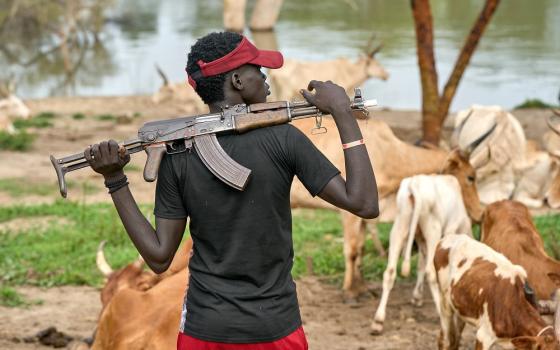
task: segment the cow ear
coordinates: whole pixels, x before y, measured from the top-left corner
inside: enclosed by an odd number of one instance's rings
[[[511,342],[515,349],[526,350],[531,350],[536,341],[535,337],[523,336],[520,337],[512,338]]]
[[[560,287],[560,275],[553,272],[549,272],[547,275],[555,284],[558,287]]]

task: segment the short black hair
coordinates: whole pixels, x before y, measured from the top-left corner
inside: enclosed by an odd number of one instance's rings
[[[242,40],[243,36],[237,33],[231,32],[213,32],[199,39],[191,48],[187,61],[186,72],[191,77],[196,72],[201,70],[197,63],[200,59],[204,62],[210,62],[222,57],[235,49]],[[208,104],[221,101],[225,99],[223,86],[228,72],[208,77],[197,77],[196,82],[196,91],[205,103]]]

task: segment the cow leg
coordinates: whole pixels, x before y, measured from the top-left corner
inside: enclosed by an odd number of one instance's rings
[[[394,227],[391,231],[389,249],[388,261],[386,269],[383,276],[383,289],[381,298],[373,321],[371,327],[372,334],[381,334],[383,330],[383,325],[386,315],[386,309],[389,295],[394,285],[396,275],[396,271],[399,257],[407,238],[407,229],[399,230]]]
[[[437,285],[437,281],[435,268],[433,263],[435,252],[436,247],[435,243],[433,244],[427,243],[427,255],[426,262],[427,260],[426,269],[426,274],[431,293],[437,310],[440,314],[440,297],[439,290]]]
[[[361,258],[365,241],[364,231],[365,227],[363,219],[343,211],[342,215],[344,238],[344,246],[343,250],[345,261],[345,272],[343,286],[343,297],[345,301],[355,301],[359,295],[365,288],[365,284],[362,277],[360,269]]]
[[[453,348],[455,336],[455,329],[453,319],[454,317],[453,312],[450,307],[442,304],[439,308],[443,311],[439,313],[441,327],[440,334],[438,340],[438,346],[439,350],[452,350]]]
[[[484,326],[482,326],[477,330],[476,334],[476,338],[477,342],[475,349],[478,350],[489,350],[492,346],[495,340],[492,334],[487,334],[489,333]]]
[[[418,254],[417,275],[417,279],[415,287],[413,291],[413,295],[411,301],[412,304],[420,308],[423,304],[424,283],[426,271],[426,246],[422,239],[416,239],[419,250]]]
[[[387,253],[383,246],[382,242],[380,241],[376,223],[377,223],[377,221],[373,221],[366,224],[367,228],[370,232],[371,237],[374,247],[377,252],[379,257],[386,257]]]
[[[464,329],[465,323],[459,316],[459,315],[455,313],[453,319],[454,332],[453,333],[454,337],[451,339],[450,348],[450,349],[455,350],[459,350],[460,345],[460,341],[463,329]]]

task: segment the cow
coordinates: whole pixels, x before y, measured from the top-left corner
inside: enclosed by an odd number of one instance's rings
[[[168,78],[161,68],[156,65],[156,70],[162,79],[163,85],[159,88],[157,92],[152,95],[152,100],[155,104],[170,103],[180,106],[185,112],[196,113],[207,112],[207,107],[203,102],[199,95],[196,92],[186,81],[178,83],[170,83]]]
[[[15,133],[16,131],[12,123],[15,118],[28,119],[31,115],[30,109],[14,94],[15,85],[12,79],[10,82],[0,85],[0,131],[4,131],[11,134]]]
[[[433,148],[429,149],[414,146],[398,139],[386,123],[378,119],[357,120],[375,172],[377,182],[381,216],[388,212],[402,179],[419,174],[434,174],[439,172],[447,159],[449,152],[442,149]],[[375,220],[365,220],[347,212],[341,211],[344,239],[345,272],[343,286],[344,298],[349,301],[353,301],[362,293],[367,291],[360,269],[365,239],[366,225],[372,229],[372,236],[379,247],[378,251],[382,250],[376,231]],[[298,120],[292,123],[311,139],[314,145],[325,154],[336,167],[344,172],[345,166],[342,147],[339,142],[339,134],[332,118],[323,117],[322,125],[327,128],[328,132],[321,134],[314,134],[315,120],[309,119]],[[324,201],[311,197],[300,181],[295,181],[291,193],[291,201],[292,207],[337,209]],[[479,142],[488,134],[484,134],[473,142]],[[470,148],[466,146],[465,152],[468,153]]]
[[[143,260],[139,259],[117,271],[113,271],[107,263],[103,254],[103,244],[98,248],[97,261],[98,267],[108,279],[101,292],[102,306],[92,348],[97,350],[120,349],[165,349],[174,348],[180,321],[181,308],[185,291],[188,286],[188,262],[190,258],[192,249],[192,239],[188,238],[177,252],[169,268],[165,273],[158,275],[142,270]]]
[[[556,173],[553,177],[551,182],[546,191],[545,196],[545,200],[550,207],[555,209],[560,208],[560,170],[558,164],[560,161],[560,131],[557,125],[553,123],[553,116],[560,117],[560,110],[553,110],[554,114],[547,118],[547,123],[552,132],[549,132],[544,135],[543,140],[545,144],[545,148],[553,159],[557,165]]]
[[[476,327],[476,350],[488,350],[495,344],[510,348],[523,349],[560,350],[560,345],[555,335],[555,330],[542,319],[536,307],[531,302],[525,292],[525,284],[527,280],[527,274],[523,267],[513,264],[502,254],[464,234],[453,234],[445,236],[438,244],[433,262],[437,275],[437,281],[439,292],[441,330],[438,344],[440,350],[458,349],[461,335],[466,322]]]
[[[525,162],[525,156],[526,138],[521,125],[515,117],[498,106],[484,106],[474,105],[467,110],[461,111],[455,116],[455,126],[451,143],[463,150],[482,134],[490,133],[488,137],[477,145],[472,152],[470,161],[477,172],[477,186],[482,204],[489,204],[495,201],[510,198],[515,188],[515,168]]]
[[[359,57],[356,61],[352,61],[347,58],[338,58],[333,60],[321,61],[303,61],[291,59],[285,59],[282,68],[278,69],[270,70],[268,74],[271,87],[272,100],[286,100],[301,99],[300,89],[307,87],[309,81],[314,80],[326,81],[331,80],[342,86],[346,90],[349,95],[353,93],[354,88],[358,87],[371,77],[384,80],[388,80],[389,74],[375,57],[376,53],[380,51],[382,46],[380,45],[375,48],[371,48],[372,39],[369,44],[368,52]]]
[[[417,282],[413,292],[412,303],[418,306],[422,305],[424,278],[425,274],[437,308],[439,295],[432,261],[437,243],[442,236],[459,232],[463,232],[472,236],[471,225],[471,218],[476,222],[480,221],[482,214],[475,183],[475,172],[465,156],[461,155],[459,151],[454,151],[450,155],[441,173],[449,175],[418,175],[404,179],[401,183],[397,196],[397,215],[390,233],[390,239],[388,263],[383,276],[383,291],[371,328],[372,334],[380,334],[383,329],[388,298],[395,281],[397,264],[401,251],[406,244],[401,272],[402,276],[408,276],[410,272],[410,258],[414,239],[418,243],[419,255]]]
[[[545,202],[554,209],[560,207],[560,175],[558,157],[560,153],[560,142],[553,142],[555,137],[550,132],[544,136],[543,140],[547,149],[541,150],[539,144],[526,139],[521,125],[514,116],[506,112],[500,106],[482,106],[474,105],[469,109],[458,113],[455,119],[455,128],[452,142],[461,148],[463,144],[469,144],[472,139],[491,129],[491,135],[474,150],[471,158],[471,162],[477,171],[478,179],[478,187],[481,199],[484,204],[489,204],[499,200],[513,198],[532,208],[541,208]],[[549,125],[554,132],[555,128],[549,121]]]
[[[414,175],[436,173],[440,170],[447,157],[447,151],[436,149],[425,149],[408,144],[398,139],[386,123],[378,119],[357,120],[376,175],[381,214],[385,211],[391,198],[396,192],[402,179]],[[385,253],[377,234],[374,220],[366,220],[341,210],[344,240],[345,273],[343,285],[344,299],[351,302],[359,295],[367,290],[360,269],[365,241],[365,232],[367,225],[372,231],[372,235],[378,251]],[[329,132],[321,134],[314,134],[315,120],[309,119],[303,119],[292,122],[296,127],[306,134],[318,149],[339,169],[344,173],[345,166],[343,153],[338,132],[333,119],[328,117],[323,117],[322,124]],[[291,202],[292,208],[319,208],[335,210],[339,210],[325,201],[311,197],[300,181],[294,181],[291,193]]]
[[[528,208],[520,202],[508,200],[491,203],[484,211],[481,227],[481,241],[498,252],[506,256],[512,263],[522,266],[526,270],[528,283],[534,290],[537,298],[541,300],[555,299],[557,288],[556,280],[560,280],[560,263],[548,256],[544,248],[544,243],[533,222]]]

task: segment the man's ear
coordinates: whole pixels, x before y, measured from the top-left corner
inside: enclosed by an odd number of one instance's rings
[[[533,344],[536,344],[535,337],[525,336],[521,336],[512,339],[511,342],[515,349],[530,350],[532,349]]]
[[[243,88],[243,84],[241,80],[240,74],[236,71],[234,71],[231,75],[231,82],[233,87],[237,90],[242,90]]]

